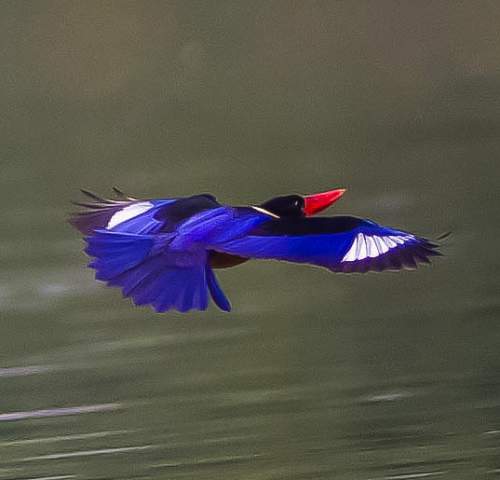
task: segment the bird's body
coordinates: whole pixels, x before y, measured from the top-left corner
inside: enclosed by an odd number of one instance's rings
[[[253,258],[281,260],[322,266],[336,272],[360,272],[415,268],[419,262],[429,263],[429,256],[438,255],[435,244],[405,231],[381,226],[373,222],[352,216],[310,217],[334,203],[345,191],[337,190],[309,196],[292,195],[274,198],[260,205],[235,207],[221,204],[210,193],[181,198],[139,200],[128,197],[116,190],[117,200],[109,200],[84,191],[93,201],[79,204],[87,209],[71,217],[71,223],[86,236],[87,246],[86,253],[94,259],[89,266],[96,270],[96,278],[121,288],[124,296],[131,297],[137,305],[151,305],[156,311],[206,309],[209,302],[209,295],[221,309],[229,311],[230,305],[215,276],[213,269],[235,266]]]
[[[239,265],[248,261],[250,259],[244,257],[213,251],[209,252],[209,263],[212,268],[220,269],[229,268]]]

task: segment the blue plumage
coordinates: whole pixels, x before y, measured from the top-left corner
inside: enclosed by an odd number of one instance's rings
[[[88,245],[85,251],[88,255],[95,258],[89,266],[98,270],[100,276],[99,280],[107,280],[135,266],[145,259],[154,245],[154,237],[142,235],[117,233],[108,231],[97,230],[94,234],[86,239]]]
[[[108,285],[121,287],[124,296],[132,298],[135,304],[140,305],[150,304],[159,312],[174,308],[180,311],[194,309],[205,310],[208,304],[206,273],[206,252],[199,249],[189,253],[183,252],[168,251],[168,243],[173,238],[171,234],[157,236],[98,230],[93,236],[87,238],[86,253],[95,258],[89,265],[95,269],[97,280],[107,281]]]
[[[206,277],[209,290],[213,300],[218,307],[223,310],[228,312],[231,311],[231,305],[220,286],[216,277],[210,265],[206,265]]]
[[[136,305],[150,305],[159,312],[175,309],[182,312],[193,309],[204,310],[208,307],[208,294],[222,310],[230,311],[231,307],[208,263],[207,245],[226,238],[235,238],[266,219],[266,215],[248,208],[235,209],[221,206],[205,196],[201,196],[196,199],[200,210],[193,212],[193,198],[181,199],[168,215],[169,206],[173,207],[172,200],[136,201],[124,205],[110,217],[102,216],[102,224],[95,225],[95,212],[91,212],[94,231],[86,238],[87,244],[85,251],[94,260],[88,265],[96,270],[96,279],[107,282],[110,286],[121,287],[124,296],[131,298]],[[181,208],[183,202],[191,215],[183,217]]]
[[[194,309],[205,310],[208,306],[210,297],[221,310],[230,311],[231,307],[212,269],[235,265],[250,258],[279,260],[317,265],[342,273],[390,270],[416,267],[418,263],[429,263],[429,256],[439,255],[434,243],[405,231],[381,226],[371,221],[347,216],[309,218],[305,217],[322,209],[325,202],[338,197],[338,190],[335,197],[331,192],[305,197],[305,206],[300,204],[300,196],[279,197],[260,206],[233,207],[219,204],[213,196],[207,194],[175,199],[136,200],[120,194],[119,200],[107,200],[85,191],[93,199],[93,203],[79,204],[89,209],[72,216],[71,223],[86,235],[87,246],[85,250],[92,260],[89,266],[96,270],[96,278],[121,289],[125,297],[130,297],[136,305],[151,305],[158,313],[173,309],[184,312]]]
[[[243,257],[280,260],[298,263],[306,263],[324,267],[337,272],[355,272],[362,273],[369,270],[379,270],[409,268],[416,267],[416,260],[426,262],[428,256],[437,255],[433,245],[426,240],[403,231],[381,226],[370,221],[362,220],[360,225],[346,232],[318,233],[313,233],[306,235],[295,234],[283,235],[279,232],[274,235],[268,230],[263,232],[258,230],[234,240],[223,242],[219,245],[213,246],[215,250]],[[346,257],[353,247],[353,243],[358,237],[365,245],[360,245],[360,250],[357,256],[355,250],[350,257]],[[368,252],[369,245],[374,245],[374,249]]]
[[[120,279],[114,279],[123,286],[124,295],[132,298],[136,305],[152,305],[158,313],[173,309],[183,312],[193,309],[204,310],[208,307],[208,296],[204,265],[196,265],[192,267],[178,267],[172,266],[162,258],[152,258],[122,275]]]

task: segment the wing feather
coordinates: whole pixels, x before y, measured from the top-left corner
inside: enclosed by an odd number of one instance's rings
[[[120,190],[113,186],[113,190],[117,198],[115,199],[104,198],[90,191],[82,189],[81,192],[91,201],[77,201],[71,202],[75,205],[84,208],[84,210],[72,213],[69,219],[69,223],[79,230],[82,234],[89,235],[99,229],[109,229],[117,230],[117,225],[119,230],[131,233],[151,233],[152,230],[161,228],[164,222],[160,221],[154,221],[150,216],[155,212],[151,212],[149,218],[146,216],[138,221],[129,221],[150,209],[149,206],[158,208],[176,201],[176,199],[150,200],[142,200],[127,196]]]
[[[243,237],[213,246],[214,250],[224,253],[249,258],[271,259],[310,264],[325,267],[335,272],[350,273],[364,273],[368,271],[415,269],[419,263],[430,263],[429,257],[441,254],[437,250],[438,246],[423,238],[404,231],[382,226],[371,221],[350,217],[339,216],[326,218],[274,219],[258,227]]]

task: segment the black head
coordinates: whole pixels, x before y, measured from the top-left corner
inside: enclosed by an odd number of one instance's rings
[[[280,217],[295,217],[295,218],[314,215],[324,210],[330,206],[340,198],[345,193],[345,189],[336,189],[329,191],[310,195],[302,196],[297,194],[277,197],[267,201],[259,206]]]
[[[261,204],[261,207],[280,217],[301,217],[305,216],[304,210],[305,202],[304,198],[299,195],[290,195],[286,196],[276,197]]]

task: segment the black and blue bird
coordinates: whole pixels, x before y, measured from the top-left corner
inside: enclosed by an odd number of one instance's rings
[[[403,230],[382,226],[372,221],[352,216],[312,217],[337,201],[344,193],[345,189],[336,189],[318,194],[279,196],[258,205],[234,206],[222,204],[211,194],[203,194],[180,198],[138,199],[127,196],[115,188],[116,199],[107,199],[82,189],[89,201],[74,203],[85,209],[71,216],[70,223],[85,235],[87,245],[85,251],[92,259],[89,266],[96,270],[96,279],[121,289],[125,297],[130,297],[136,305],[150,305],[158,312],[177,310],[182,312],[207,309],[210,297],[221,310],[230,311],[231,306],[214,273],[214,269],[234,266],[251,259],[269,259],[311,264],[342,273],[413,269],[420,263],[430,263],[429,258],[440,254],[435,243]]]

